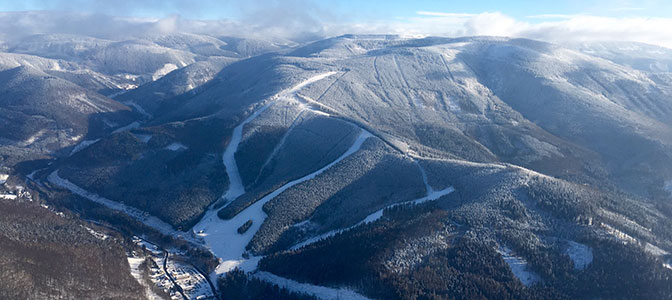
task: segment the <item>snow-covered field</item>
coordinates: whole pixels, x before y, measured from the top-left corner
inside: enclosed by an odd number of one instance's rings
[[[667,180],[669,181],[666,181],[664,185],[664,189],[668,191],[672,197],[672,180]]]
[[[529,286],[540,281],[540,277],[535,273],[528,270],[527,266],[527,262],[524,258],[515,256],[512,254],[512,250],[506,247],[500,247],[497,251],[502,257],[509,266],[514,275],[526,286]]]
[[[583,244],[578,243],[573,241],[568,241],[568,246],[565,252],[570,258],[574,264],[574,268],[578,270],[582,270],[586,268],[593,260],[593,253],[591,248]]]
[[[333,288],[303,283],[277,276],[271,273],[265,272],[257,272],[253,275],[259,279],[270,282],[293,292],[309,294],[321,299],[330,300],[367,300],[370,299],[349,289],[345,288]]]
[[[139,265],[144,261],[144,258],[138,257],[127,257],[131,272],[131,275],[139,282],[141,282],[141,273],[139,269]]]

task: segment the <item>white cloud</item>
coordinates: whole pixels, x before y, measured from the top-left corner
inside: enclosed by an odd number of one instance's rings
[[[525,18],[536,19],[571,19],[580,16],[582,16],[578,14],[542,14],[538,15],[534,15],[528,16]]]
[[[259,10],[257,4],[245,10],[245,18],[239,21],[226,20],[210,21],[187,20],[176,16],[162,19],[146,19],[111,17],[94,14],[37,12],[23,13],[0,13],[0,40],[41,33],[75,33],[107,38],[125,37],[150,32],[164,32],[182,31],[219,36],[225,35],[284,40],[304,41],[350,33],[397,34],[411,36],[442,36],[453,37],[479,35],[521,37],[559,43],[589,41],[635,41],[672,48],[672,35],[668,31],[672,26],[672,18],[616,17],[603,17],[587,15],[541,15],[525,17],[521,20],[498,12],[486,12],[478,14],[420,11],[413,17],[400,19],[357,22],[310,5],[308,0],[281,1],[277,0]]]
[[[647,9],[643,7],[616,7],[618,8],[613,8],[609,10],[612,11],[619,12],[626,11],[641,11]]]
[[[365,33],[392,33],[408,35],[431,35],[455,37],[459,36],[480,35],[530,38],[540,40],[558,43],[592,41],[634,41],[672,48],[672,34],[668,31],[672,26],[672,18],[616,17],[605,17],[586,15],[540,15],[526,17],[543,21],[539,22],[530,22],[516,19],[498,12],[487,12],[475,15],[454,13],[428,12],[418,12],[418,16],[401,21],[352,24],[348,26],[340,26],[336,31],[326,30],[327,33],[337,34],[361,31]]]
[[[476,14],[462,13],[451,13],[441,12],[423,11],[419,11],[415,14],[426,16],[445,17],[471,17],[476,16]]]
[[[522,30],[516,31],[512,31],[511,35],[531,38],[555,42],[578,41],[633,41],[659,45],[672,48],[672,36],[669,32],[669,28],[672,28],[672,19],[664,18],[615,18],[591,16],[576,16],[565,20],[553,22],[544,22],[537,24],[530,24]]]

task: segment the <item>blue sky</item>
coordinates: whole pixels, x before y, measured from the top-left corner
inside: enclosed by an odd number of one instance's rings
[[[161,31],[172,30],[213,34],[241,35],[287,39],[300,41],[349,33],[379,33],[412,36],[446,36],[450,37],[477,35],[521,37],[560,43],[591,41],[635,41],[659,45],[672,48],[672,0],[510,0],[506,1],[484,0],[445,0],[441,1],[423,0],[408,1],[392,0],[0,0],[0,12],[44,10],[73,11],[127,17],[141,17],[147,22],[156,22]],[[66,18],[62,21],[55,21],[46,25],[35,22],[30,32],[58,32],[63,30],[62,22],[72,22]],[[86,28],[89,21],[85,16],[77,26]],[[206,22],[189,20],[211,20]]]
[[[260,0],[139,0],[134,1],[94,0],[69,0],[65,1],[53,0],[0,0],[0,11],[47,10],[71,10],[89,12],[101,12],[118,15],[159,18],[177,14],[185,18],[196,19],[242,19],[252,10],[266,6],[287,6],[299,9],[327,12],[334,18],[357,22],[366,20],[389,21],[415,17],[419,11],[433,12],[478,14],[485,12],[499,12],[517,19],[526,19],[530,22],[540,22],[538,18],[527,18],[536,15],[569,15],[582,14],[609,17],[657,17],[672,18],[672,1],[664,0],[613,0],[609,1],[603,0],[510,0],[506,1],[484,0],[459,1],[451,0],[417,0],[413,1],[387,0],[270,0],[266,1]]]
[[[336,2],[340,2],[340,11],[361,11],[382,19],[399,17],[404,18],[412,17],[419,11],[476,14],[486,12],[499,12],[517,18],[526,18],[530,16],[555,14],[559,15],[586,14],[612,17],[633,16],[660,17],[672,17],[672,1],[596,1],[587,0],[583,1],[573,0],[516,0],[502,1],[488,0],[466,1],[437,1],[427,0],[405,1],[382,1],[378,0],[368,1],[344,0],[346,1],[321,1],[325,4]]]

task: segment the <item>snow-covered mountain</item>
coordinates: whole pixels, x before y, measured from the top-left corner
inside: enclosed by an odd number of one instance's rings
[[[124,39],[98,36],[39,34],[6,41],[0,54],[0,124],[12,129],[1,133],[3,154],[17,176],[30,175],[29,183],[44,194],[72,192],[74,200],[56,202],[64,209],[75,209],[83,219],[100,221],[123,232],[177,242],[181,256],[191,259],[213,255],[218,261],[209,271],[214,279],[221,275],[220,292],[235,290],[240,279],[262,286],[268,282],[321,298],[385,299],[448,298],[556,298],[669,297],[669,253],[672,249],[672,196],[668,192],[672,171],[672,76],[665,67],[667,49],[631,44],[647,51],[627,50],[625,44],[587,44],[568,47],[524,39],[481,37],[408,39],[392,35],[348,35],[292,46],[257,40],[188,33],[151,33]],[[50,158],[47,164],[21,152],[44,140],[39,158]],[[102,206],[96,211],[81,208],[94,203]],[[254,273],[241,276],[235,268]]]

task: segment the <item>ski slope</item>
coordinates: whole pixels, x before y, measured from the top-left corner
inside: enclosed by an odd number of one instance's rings
[[[512,250],[507,247],[500,247],[497,251],[502,257],[509,266],[513,274],[526,286],[530,286],[540,281],[542,279],[537,274],[529,270],[528,269],[528,263],[524,258],[515,256],[512,252]]]
[[[592,263],[593,259],[593,253],[591,248],[583,244],[572,241],[568,241],[568,246],[565,252],[568,255],[572,261],[576,270],[582,270],[588,267]]]
[[[237,267],[247,271],[253,271],[261,257],[244,258],[245,248],[259,229],[267,216],[263,209],[263,205],[286,190],[298,184],[312,179],[359,150],[364,142],[373,135],[364,131],[359,136],[350,148],[338,158],[322,168],[301,178],[292,181],[284,185],[278,189],[267,195],[229,220],[222,220],[217,217],[215,213],[195,226],[194,230],[199,236],[203,237],[206,243],[217,257],[221,258],[222,262],[216,269],[216,274],[223,274]],[[238,234],[237,229],[249,220],[252,220],[252,226],[243,234]]]
[[[263,205],[281,193],[295,185],[313,178],[358,150],[367,138],[373,135],[363,130],[360,135],[350,148],[337,159],[320,169],[303,177],[290,182],[264,197],[229,220],[221,220],[217,215],[217,209],[210,209],[198,224],[194,227],[193,231],[205,240],[206,244],[216,256],[223,260],[214,273],[219,274],[225,273],[237,267],[249,272],[255,269],[260,257],[243,257],[247,245],[256,233],[267,216],[262,209]],[[294,100],[299,90],[306,86],[337,73],[335,72],[326,72],[312,77],[278,94],[234,128],[231,139],[222,157],[230,181],[229,188],[221,199],[230,202],[246,192],[235,160],[235,156],[242,138],[242,133],[245,125],[249,123],[270,107],[275,101]],[[238,228],[247,221],[252,221],[252,226],[242,234],[237,233]]]

